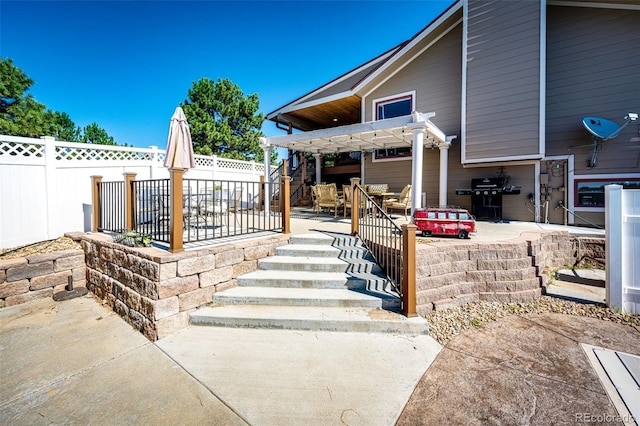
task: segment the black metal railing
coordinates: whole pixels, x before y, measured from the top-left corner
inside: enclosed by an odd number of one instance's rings
[[[97,228],[99,232],[107,231],[116,232],[123,231],[126,227],[125,190],[125,182],[101,182],[97,184],[98,200]]]
[[[400,296],[402,296],[403,239],[402,229],[396,225],[383,208],[358,185],[353,188],[357,192],[358,206],[358,236],[381,268]]]
[[[132,181],[132,198],[131,202],[132,208],[132,220],[133,228],[140,233],[151,236],[153,240],[169,243],[170,233],[170,179],[164,179],[160,180],[146,180]]]
[[[268,212],[261,208],[260,196],[263,192],[259,182],[220,180],[184,179],[181,197],[181,208],[177,209],[182,213],[183,223],[183,243],[190,243],[251,234],[266,231],[282,232],[283,223],[281,211],[277,203]],[[141,234],[150,236],[153,241],[170,243],[171,207],[170,179],[131,181],[131,199],[126,200],[125,182],[101,182],[97,184],[98,196],[98,231],[120,232],[134,230]],[[271,183],[263,183],[269,186],[271,194],[280,193],[281,179],[277,179]]]

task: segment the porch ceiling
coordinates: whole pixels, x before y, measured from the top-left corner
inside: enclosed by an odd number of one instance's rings
[[[345,97],[295,110],[280,113],[275,120],[282,123],[286,123],[290,122],[295,128],[305,131],[334,127],[338,125],[344,125],[358,123],[360,120],[361,100],[358,96],[354,96]]]
[[[304,152],[327,154],[331,153],[361,151],[371,151],[377,149],[405,147],[411,147],[413,142],[413,128],[420,127],[425,128],[424,142],[425,146],[445,142],[445,135],[439,128],[428,120],[436,114],[432,113],[415,113],[410,115],[371,122],[354,124],[267,138],[268,143],[273,146]]]

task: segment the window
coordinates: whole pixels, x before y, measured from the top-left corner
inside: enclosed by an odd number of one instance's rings
[[[605,186],[613,184],[621,185],[626,189],[640,189],[640,178],[630,178],[628,179],[622,178],[620,179],[583,179],[575,181],[575,194],[576,198],[575,203],[575,207],[605,207]]]
[[[375,120],[379,120],[397,117],[411,114],[415,108],[415,92],[407,92],[390,97],[377,99],[373,101]],[[411,158],[412,152],[410,147],[400,148],[379,149],[374,151],[373,157],[373,161],[381,161],[399,159],[406,159]]]

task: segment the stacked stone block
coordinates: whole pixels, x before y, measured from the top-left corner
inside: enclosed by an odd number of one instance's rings
[[[0,260],[0,307],[15,305],[38,299],[52,297],[54,293],[64,290],[70,277],[72,277],[74,288],[86,286],[86,270],[84,252],[80,250],[68,250],[59,252],[33,255],[22,258]]]
[[[152,341],[162,338],[187,326],[190,313],[201,306],[212,303],[214,293],[235,285],[237,276],[257,269],[258,259],[273,255],[277,247],[288,243],[288,236],[280,235],[268,238],[249,240],[174,254],[153,248],[133,248],[114,243],[108,236],[86,234],[81,238],[87,261],[88,288],[134,327]]]
[[[417,303],[419,313],[423,314],[431,310],[441,310],[480,300],[495,302],[510,302],[515,303],[533,300],[542,294],[553,269],[573,263],[576,257],[575,240],[565,232],[542,232],[538,233],[523,233],[521,237],[507,242],[486,243],[458,242],[442,242],[431,244],[418,244],[416,257]]]

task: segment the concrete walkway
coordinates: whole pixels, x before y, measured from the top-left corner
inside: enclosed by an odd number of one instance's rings
[[[616,413],[583,356],[575,347],[581,342],[636,354],[640,345],[639,330],[591,319],[550,314],[534,318],[512,317],[468,331],[450,342],[444,350],[429,336],[275,330],[234,329],[192,326],[153,344],[90,295],[63,302],[42,300],[0,309],[0,424],[23,425],[68,424],[114,425],[133,424],[179,424],[183,425],[230,424],[280,425],[303,424],[393,425],[397,420],[401,424],[572,423],[576,412]],[[315,220],[292,218],[293,233],[320,230],[349,233],[349,220],[321,216]],[[476,239],[508,239],[537,224],[492,224],[499,228],[485,232],[481,225]]]
[[[0,424],[24,425],[75,424],[110,425],[219,425],[238,424],[271,425],[310,424],[391,425],[395,423],[414,388],[442,347],[429,336],[403,336],[380,333],[355,333],[242,329],[192,326],[153,344],[91,296],[87,296],[59,303],[48,299],[0,309]]]
[[[482,425],[487,424],[522,425],[579,424],[585,423],[634,425],[631,414],[622,407],[618,411],[608,393],[607,373],[600,376],[592,365],[583,344],[640,356],[640,332],[637,328],[592,318],[549,313],[507,317],[479,328],[475,327],[457,336],[446,345],[421,380],[398,421],[398,425],[437,424]],[[626,400],[630,407],[638,407],[637,395],[635,401]]]

